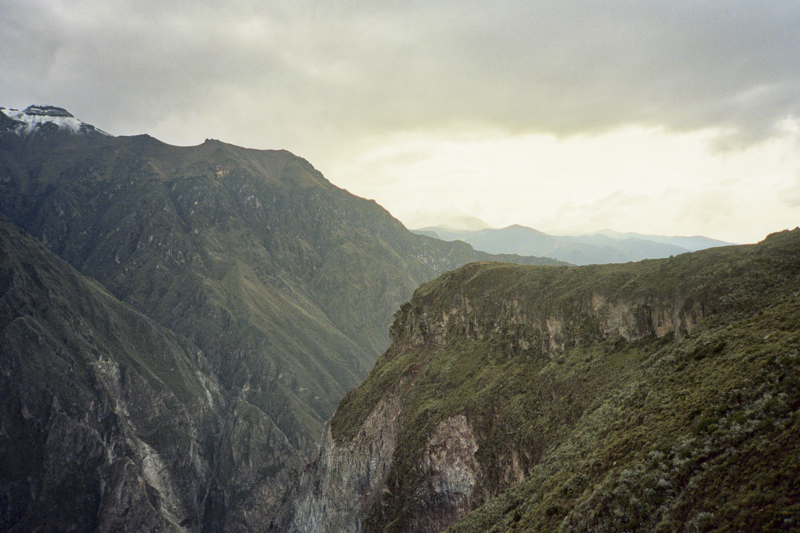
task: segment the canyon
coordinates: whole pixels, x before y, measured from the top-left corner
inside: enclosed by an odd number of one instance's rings
[[[149,136],[113,137],[58,108],[36,105],[22,112],[0,109],[0,529],[7,531],[328,531],[373,532],[798,530],[800,370],[800,229],[773,234],[757,245],[720,247],[656,260],[576,267],[548,258],[487,254],[464,244],[413,234],[375,202],[358,198],[332,184],[307,161],[286,151],[251,150],[212,140],[195,147],[171,147]]]

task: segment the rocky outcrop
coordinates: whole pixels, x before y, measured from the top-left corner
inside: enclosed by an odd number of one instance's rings
[[[679,339],[708,314],[720,308],[724,294],[722,290],[705,298],[684,290],[677,279],[663,279],[666,286],[641,288],[628,287],[637,283],[633,268],[620,266],[622,282],[612,287],[586,285],[585,279],[593,274],[588,270],[565,268],[541,270],[536,273],[538,286],[519,293],[512,290],[501,298],[486,297],[472,278],[481,275],[480,284],[492,283],[514,275],[513,268],[505,265],[484,265],[474,264],[444,275],[433,286],[420,288],[412,301],[404,305],[390,330],[395,346],[439,348],[455,340],[478,341],[492,335],[504,335],[514,348],[521,351],[533,350],[552,357],[572,346],[618,338],[630,341],[673,334]]]
[[[401,413],[400,399],[393,395],[386,395],[379,403],[367,419],[354,440],[346,445],[338,445],[333,439],[328,424],[322,443],[319,457],[301,474],[298,493],[292,497],[293,513],[287,531],[317,532],[321,533],[329,531],[354,532],[359,531],[366,511],[373,502],[377,493],[383,490],[397,442],[397,435]]]
[[[321,446],[320,456],[301,474],[295,493],[290,498],[290,522],[274,528],[280,530],[306,533],[335,531],[353,533],[363,531],[363,523],[380,497],[392,493],[386,483],[398,444],[398,435],[402,418],[402,400],[394,394],[385,395],[361,427],[354,440],[339,444],[332,438],[329,425]],[[423,481],[418,488],[417,495],[424,506],[403,530],[419,532],[440,531],[470,510],[479,468],[475,455],[478,448],[473,430],[466,418],[461,415],[440,422],[426,443],[419,467]]]
[[[363,384],[345,397],[330,423],[318,459],[303,473],[299,486],[283,507],[292,531],[435,532],[466,523],[460,531],[506,530],[556,530],[556,524],[541,525],[564,515],[581,530],[592,530],[593,521],[622,528],[635,522],[627,510],[616,523],[601,508],[611,496],[597,496],[589,482],[601,484],[620,476],[646,475],[648,459],[674,454],[670,478],[635,481],[654,485],[633,501],[639,514],[658,508],[664,523],[683,520],[681,506],[697,487],[686,481],[694,475],[680,466],[691,454],[686,445],[727,409],[721,395],[747,395],[753,413],[761,409],[763,394],[781,394],[781,438],[790,432],[792,405],[800,406],[800,390],[784,381],[798,369],[761,365],[798,347],[789,330],[766,351],[759,344],[775,337],[758,333],[773,321],[762,309],[774,309],[774,316],[785,316],[800,292],[800,230],[775,236],[757,246],[716,249],[663,260],[599,267],[526,267],[494,263],[470,264],[420,287],[397,314],[391,329],[392,343]],[[728,438],[709,433],[697,462],[734,452],[747,439],[761,439],[755,425]],[[753,315],[764,318],[752,333],[738,330]],[[755,379],[754,368],[770,368],[771,373]],[[582,511],[566,514],[580,497]],[[524,527],[526,512],[538,526]],[[744,338],[753,338],[757,348],[742,343]],[[714,360],[701,370],[697,361]],[[663,487],[677,487],[668,496]]]
[[[441,531],[469,511],[473,504],[473,495],[480,472],[480,466],[475,456],[478,449],[475,433],[465,415],[459,415],[439,422],[426,444],[420,465],[423,482],[420,488],[419,498],[425,504],[420,513],[414,515],[407,525],[406,530],[425,532]]]

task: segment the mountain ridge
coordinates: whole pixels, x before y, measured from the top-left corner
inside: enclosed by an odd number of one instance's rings
[[[193,147],[174,147],[147,135],[120,137],[38,129],[23,137],[13,128],[0,129],[0,213],[82,274],[97,281],[118,299],[200,352],[196,370],[219,385],[223,393],[231,398],[221,416],[228,421],[213,439],[212,467],[202,505],[202,521],[193,520],[194,530],[215,531],[264,528],[282,497],[281,491],[290,472],[315,453],[323,427],[346,391],[358,384],[389,341],[388,328],[394,312],[419,284],[471,260],[502,260],[558,265],[550,259],[489,255],[462,243],[448,243],[412,234],[378,204],[354,196],[331,183],[306,160],[283,150],[252,150],[212,140]],[[135,497],[134,483],[125,490]]]
[[[635,233],[622,233],[606,230],[578,236],[564,235],[551,235],[526,226],[516,224],[499,229],[489,228],[475,230],[450,228],[446,226],[433,226],[412,231],[447,241],[459,240],[469,243],[476,249],[492,253],[513,253],[551,257],[577,265],[617,263],[663,258],[691,251],[733,244],[701,236],[692,237],[647,235]]]
[[[420,287],[398,313],[392,328],[393,342],[363,384],[345,397],[330,422],[319,458],[307,469],[279,528],[305,532],[304,523],[350,531],[584,531],[626,530],[660,531],[796,529],[797,487],[791,486],[800,469],[795,457],[800,387],[797,328],[800,288],[800,231],[775,233],[757,245],[724,247],[639,263],[574,267],[524,267],[489,263],[469,264]],[[362,502],[344,509],[335,502]]]

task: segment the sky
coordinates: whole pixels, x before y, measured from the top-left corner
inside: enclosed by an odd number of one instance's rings
[[[203,0],[0,0],[0,106],[21,109],[35,103],[64,107],[80,119],[114,135],[148,134],[173,145],[196,145],[209,138],[257,149],[286,149],[308,160],[336,185],[381,204],[411,229],[473,216],[496,228],[518,223],[547,232],[587,232],[605,229],[665,235],[703,235],[737,243],[757,242],[770,233],[800,225],[800,1],[611,0],[424,0],[231,1]]]

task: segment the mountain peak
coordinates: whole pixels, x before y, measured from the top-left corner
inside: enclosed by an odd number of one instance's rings
[[[463,216],[449,219],[439,224],[419,229],[441,229],[449,231],[478,231],[491,228],[491,226],[479,218],[471,216]]]
[[[45,105],[44,106],[38,105],[31,105],[26,108],[23,113],[30,116],[61,117],[75,118],[74,116],[65,109],[53,106]]]
[[[16,109],[0,107],[0,114],[5,115],[0,118],[0,130],[11,131],[22,137],[26,137],[31,134],[36,133],[45,135],[61,131],[74,134],[93,134],[110,135],[76,118],[64,108],[46,105],[32,105],[21,111]]]

